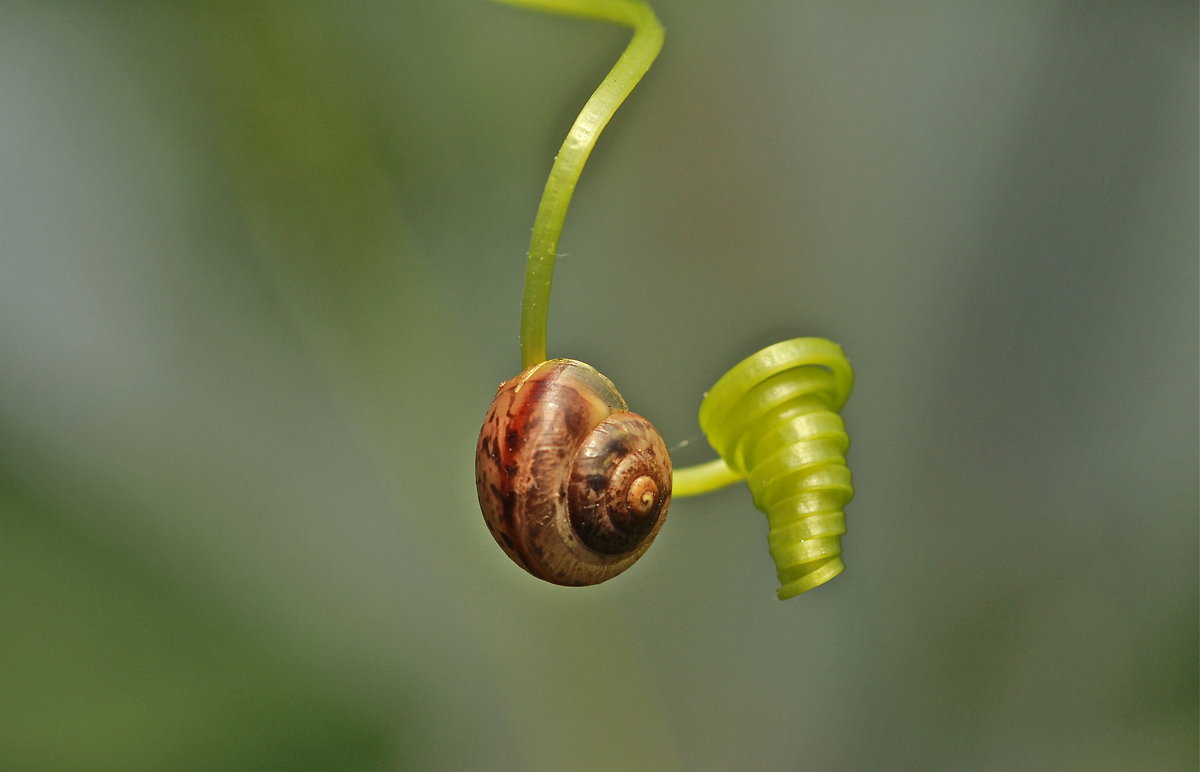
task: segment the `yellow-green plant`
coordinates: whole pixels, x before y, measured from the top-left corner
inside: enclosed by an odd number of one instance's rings
[[[684,497],[708,492],[745,479],[757,507],[769,517],[769,550],[776,564],[779,581],[778,598],[789,598],[818,586],[842,572],[841,536],[845,531],[844,506],[854,494],[845,458],[849,442],[839,411],[850,393],[854,374],[839,346],[825,339],[798,338],[771,345],[739,363],[719,379],[703,399],[699,411],[700,427],[720,457],[706,464],[673,470],[673,496]],[[630,43],[581,111],[556,156],[538,208],[526,268],[520,332],[522,360],[526,372],[547,360],[547,317],[558,242],[575,186],[600,133],[657,57],[663,43],[663,29],[650,6],[641,0],[496,0],[512,5],[626,25],[635,32]]]

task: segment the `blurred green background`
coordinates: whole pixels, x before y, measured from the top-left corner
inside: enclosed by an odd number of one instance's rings
[[[764,521],[742,488],[678,502],[654,549],[628,573],[600,587],[568,590],[536,582],[504,558],[478,516],[472,469],[475,434],[496,384],[518,371],[517,330],[524,250],[548,164],[577,110],[626,42],[625,30],[474,2],[10,2],[0,7],[0,770],[516,769],[547,770],[1195,769],[1197,765],[1198,492],[1197,487],[1197,8],[1194,2],[731,2],[656,0],[668,37],[662,57],[600,142],[567,222],[551,317],[550,350],[594,363],[662,430],[681,464],[709,459],[694,420],[701,393],[729,366],[769,342],[806,334],[838,339],[857,366],[857,389],[846,411],[856,483],[843,577],[797,600],[777,602]]]

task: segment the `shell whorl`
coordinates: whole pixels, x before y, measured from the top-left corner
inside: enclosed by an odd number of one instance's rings
[[[485,418],[476,449],[476,480],[481,510],[494,538],[512,560],[535,576],[556,584],[574,586],[598,584],[624,571],[644,553],[663,524],[671,501],[672,466],[661,436],[647,419],[630,411],[611,381],[586,363],[559,358],[539,363],[501,385]]]
[[[723,376],[704,397],[698,420],[710,444],[733,470],[745,476],[756,506],[767,515],[770,528],[768,542],[780,583],[778,598],[789,598],[823,584],[843,571],[841,536],[846,530],[843,508],[853,495],[851,476],[844,457],[850,444],[839,411],[849,395],[854,380],[849,363],[836,343],[816,338],[799,338],[772,345],[738,364]]]

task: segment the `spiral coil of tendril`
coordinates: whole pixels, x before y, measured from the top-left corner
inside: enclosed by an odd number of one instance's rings
[[[850,444],[839,411],[850,394],[854,373],[838,345],[819,338],[798,338],[769,346],[735,366],[717,381],[701,403],[699,422],[709,442],[734,472],[745,476],[756,506],[768,516],[770,550],[778,571],[780,599],[790,598],[827,582],[842,572],[841,535],[846,532],[843,508],[853,495],[851,476],[844,457]]]

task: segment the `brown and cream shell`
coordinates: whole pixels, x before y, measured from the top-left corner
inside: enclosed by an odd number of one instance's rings
[[[649,421],[629,411],[623,398],[607,378],[587,364],[566,358],[541,362],[501,385],[484,421],[476,452],[476,481],[481,508],[490,531],[508,556],[534,576],[556,584],[574,586],[598,584],[624,571],[649,547],[665,520],[671,497],[672,466],[664,441]]]

